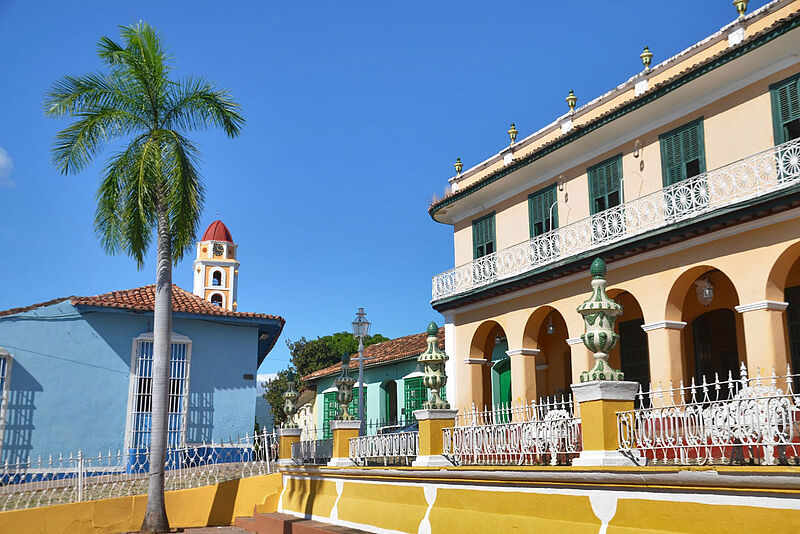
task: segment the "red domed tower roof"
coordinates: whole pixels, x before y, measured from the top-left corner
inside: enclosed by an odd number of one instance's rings
[[[234,243],[230,232],[223,222],[217,219],[211,223],[203,235],[201,241],[207,241],[211,240],[216,241],[226,241],[232,243]]]

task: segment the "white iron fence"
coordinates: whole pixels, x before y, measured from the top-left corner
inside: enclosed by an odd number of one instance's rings
[[[332,457],[333,447],[333,439],[325,439],[305,440],[292,444],[292,459],[298,464],[327,464]]]
[[[8,510],[141,494],[147,493],[149,461],[146,447],[123,451],[100,453],[94,456],[84,455],[82,451],[75,453],[0,465],[0,510]],[[251,437],[247,435],[228,442],[186,446],[168,450],[165,466],[165,489],[170,490],[190,488],[274,472],[273,464],[277,455],[277,442],[274,435],[264,432]]]
[[[572,398],[559,399],[544,399],[537,403],[507,405],[490,410],[478,411],[474,408],[458,415],[455,427],[443,429],[443,445],[444,455],[457,465],[567,465],[581,450],[580,418],[574,417]]]
[[[800,183],[800,140],[794,140],[714,170],[700,174],[563,227],[557,228],[516,245],[495,252],[434,276],[432,282],[432,301],[459,294],[504,279],[653,230],[666,227],[752,198],[781,190]]]
[[[737,380],[730,374],[724,381],[716,377],[709,383],[704,376],[698,385],[693,379],[691,385],[640,392],[639,401],[640,409],[617,413],[620,448],[623,452],[637,450],[653,464],[672,464],[683,465],[724,463],[769,465],[793,463],[800,466],[800,395],[794,392],[800,380],[800,375],[794,374],[788,368],[785,375],[777,376],[773,370],[771,375],[764,377],[758,371],[755,377],[749,377],[745,366],[741,363],[740,376]]]
[[[362,436],[349,439],[349,458],[359,465],[377,464],[388,465],[395,465],[400,464],[409,465],[416,458],[419,448],[419,432],[399,432]]]

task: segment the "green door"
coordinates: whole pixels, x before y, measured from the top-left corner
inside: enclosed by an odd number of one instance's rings
[[[405,420],[411,422],[416,420],[413,414],[414,411],[422,408],[422,404],[427,400],[427,390],[422,383],[422,377],[410,378],[404,380],[405,401],[404,412]]]
[[[510,361],[506,359],[497,364],[495,368],[498,375],[498,393],[496,396],[497,402],[501,404],[509,404],[512,398],[511,391],[511,374]]]

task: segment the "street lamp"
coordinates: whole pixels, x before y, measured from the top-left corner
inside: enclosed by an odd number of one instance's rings
[[[364,408],[365,398],[363,368],[363,358],[364,346],[363,342],[364,338],[368,336],[371,324],[366,320],[365,316],[364,307],[359,307],[356,319],[352,322],[353,334],[359,341],[358,348],[359,355],[358,362],[358,378],[359,386],[358,409],[358,417],[361,422],[361,427],[364,428]]]

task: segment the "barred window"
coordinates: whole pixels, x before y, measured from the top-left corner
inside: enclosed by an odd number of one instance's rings
[[[150,436],[152,428],[153,351],[152,333],[135,341],[134,358],[132,365],[131,397],[129,403],[129,448],[146,448],[150,446]],[[168,447],[172,448],[186,445],[186,421],[188,400],[191,341],[187,338],[173,334],[170,355],[170,372],[168,404]]]

